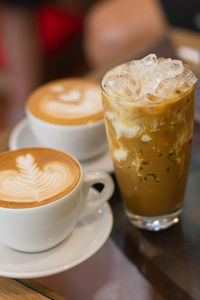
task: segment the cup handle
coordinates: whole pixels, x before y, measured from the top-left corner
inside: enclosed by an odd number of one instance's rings
[[[109,199],[113,193],[114,189],[114,183],[111,176],[105,172],[99,171],[97,172],[87,172],[84,174],[83,185],[83,200],[84,202],[83,207],[83,211],[81,214],[80,218],[82,218],[89,214],[92,210],[97,209],[98,207]],[[88,198],[88,194],[90,189],[93,185],[99,183],[104,185],[102,191],[97,193],[97,195],[95,195],[93,199],[89,200]]]

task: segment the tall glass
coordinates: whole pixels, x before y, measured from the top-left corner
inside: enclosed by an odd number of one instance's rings
[[[165,98],[148,94],[148,101],[136,101],[132,99],[131,92],[132,84],[130,76],[123,70],[122,74],[115,77],[111,76],[112,81],[116,79],[117,83],[110,82],[109,89],[107,79],[109,74],[106,74],[101,83],[104,112],[107,134],[111,156],[114,164],[115,172],[126,214],[132,223],[141,228],[155,231],[166,228],[178,222],[181,211],[187,179],[190,161],[193,131],[194,87],[195,77],[186,88],[182,89],[173,85],[174,89],[170,96]],[[116,91],[118,85],[120,90],[122,83],[125,87],[125,97]],[[134,78],[133,86],[137,86]],[[129,82],[126,86],[126,77]]]

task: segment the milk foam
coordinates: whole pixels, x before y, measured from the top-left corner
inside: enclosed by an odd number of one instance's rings
[[[64,91],[64,87],[60,84],[56,84],[52,86],[51,87],[51,91],[56,93],[63,92]]]
[[[65,94],[60,94],[59,99],[63,101],[70,102],[76,102],[80,101],[81,95],[80,91],[76,90],[73,90]]]
[[[130,103],[138,103],[142,104],[157,103],[163,102],[165,99],[170,98],[177,89],[181,92],[186,92],[196,83],[197,79],[188,66],[183,64],[180,60],[173,60],[169,58],[165,59],[158,59],[155,54],[151,54],[140,60],[135,60],[116,67],[108,72],[103,78],[102,85],[105,91],[110,95],[116,97],[117,100],[122,101],[127,101]]]
[[[0,199],[4,201],[8,201],[21,203],[32,202],[40,202],[44,200],[54,196],[65,190],[69,186],[71,185],[74,179],[74,175],[69,167],[65,164],[59,161],[53,161],[46,164],[41,169],[38,165],[35,158],[32,154],[27,153],[27,154],[16,157],[16,164],[17,170],[11,169],[5,170],[0,172]]]
[[[55,95],[51,95],[51,96],[42,100],[40,106],[41,111],[47,115],[56,118],[61,119],[66,118],[70,119],[90,116],[90,115],[98,113],[102,111],[102,106],[100,90],[95,87],[88,88],[84,90],[78,90],[72,89],[74,90],[64,91],[60,92],[56,91]]]

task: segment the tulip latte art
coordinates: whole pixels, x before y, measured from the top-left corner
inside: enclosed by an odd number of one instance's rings
[[[0,206],[17,208],[39,206],[56,200],[68,194],[77,184],[80,178],[80,167],[71,157],[64,153],[49,149],[35,148],[30,149],[24,149],[8,152],[0,155]]]
[[[85,124],[97,121],[103,118],[101,95],[99,86],[97,82],[92,80],[76,78],[69,79],[64,79],[51,82],[38,88],[29,98],[28,103],[28,107],[33,115],[40,119],[51,123],[63,125],[74,125]]]

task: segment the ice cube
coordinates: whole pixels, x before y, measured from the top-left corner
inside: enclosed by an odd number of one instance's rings
[[[196,77],[193,73],[189,68],[190,67],[186,66],[182,75],[182,76],[184,79],[186,84],[190,87],[191,87],[197,82],[197,78]]]
[[[170,97],[175,90],[177,86],[177,82],[175,78],[168,78],[164,80],[160,82],[160,83],[157,87],[154,93],[155,96],[163,98],[166,98]]]
[[[149,54],[149,55],[140,60],[136,61],[139,63],[144,66],[153,66],[157,65],[158,61],[157,56],[154,54]]]
[[[172,60],[171,65],[170,63],[172,77],[174,77],[183,73],[184,69],[183,63],[179,60]]]
[[[182,62],[178,60],[166,59],[162,61],[161,61],[159,65],[159,69],[162,75],[163,75],[163,79],[169,78],[173,78],[183,73],[184,67]]]
[[[125,74],[121,75],[112,75],[108,78],[107,79],[104,87],[105,87],[109,94],[112,94],[118,96],[128,97],[133,96],[133,97],[136,96],[137,93],[139,88],[138,82],[133,79],[129,74]]]

